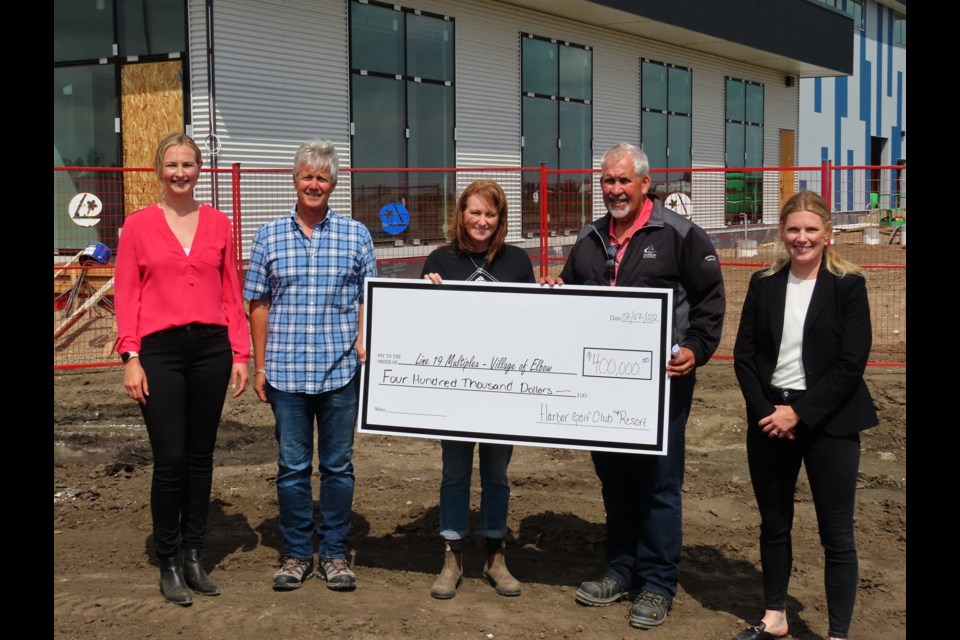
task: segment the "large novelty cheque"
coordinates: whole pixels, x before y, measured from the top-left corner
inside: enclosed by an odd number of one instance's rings
[[[647,288],[562,286],[553,288],[532,284],[445,282],[438,286],[422,280],[374,278],[365,281],[365,346],[368,360],[363,368],[358,432],[365,433],[666,455],[669,384],[665,369],[671,346],[672,290]]]

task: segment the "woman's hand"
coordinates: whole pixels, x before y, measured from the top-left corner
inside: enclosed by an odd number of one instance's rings
[[[124,366],[124,385],[126,393],[129,397],[134,399],[142,405],[146,405],[146,399],[149,394],[147,378],[141,364],[138,356],[130,359]]]
[[[564,284],[562,279],[558,276],[551,276],[549,275],[540,277],[539,282],[540,285],[557,286],[561,286]]]
[[[249,377],[248,367],[246,363],[234,363],[232,367],[231,376],[231,387],[236,390],[232,397],[236,398],[244,392],[248,385]]]
[[[422,279],[428,280],[434,284],[438,285],[442,284],[442,278],[439,274],[434,272],[435,273],[429,273],[424,275]]]
[[[775,409],[773,413],[759,421],[759,425],[763,431],[771,438],[785,438],[789,440],[795,440],[796,436],[794,430],[800,419],[790,405],[775,405]]]

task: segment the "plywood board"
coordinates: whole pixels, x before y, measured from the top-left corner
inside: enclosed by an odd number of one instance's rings
[[[123,167],[152,167],[158,142],[169,133],[183,130],[182,64],[180,60],[173,61],[124,65],[121,69],[121,76],[123,131]],[[160,194],[160,187],[153,172],[128,172],[124,178],[124,209],[127,214],[147,206],[157,200]]]

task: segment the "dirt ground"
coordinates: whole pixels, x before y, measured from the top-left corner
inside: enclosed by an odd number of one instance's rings
[[[748,621],[756,621],[762,609],[757,516],[746,466],[743,406],[730,361],[715,361],[701,370],[687,435],[683,555],[679,594],[665,626],[644,632],[628,627],[628,602],[602,608],[584,608],[573,602],[577,585],[603,572],[604,517],[598,482],[587,452],[517,446],[510,469],[513,488],[507,563],[524,587],[519,598],[502,598],[480,580],[481,550],[477,542],[465,550],[465,580],[454,599],[442,602],[429,597],[430,586],[443,561],[437,533],[440,454],[438,440],[358,435],[355,456],[357,482],[350,543],[359,586],[353,593],[335,593],[313,579],[296,592],[276,593],[270,588],[278,557],[275,445],[271,412],[250,392],[226,403],[218,442],[205,558],[224,595],[213,599],[196,596],[190,609],[165,604],[159,592],[157,563],[153,556],[149,502],[151,454],[139,410],[123,395],[120,368],[54,374],[54,637],[65,639],[159,638],[261,640],[299,636],[345,640],[380,638],[495,640],[558,638],[656,638],[660,640],[727,640]],[[906,637],[906,377],[903,368],[870,368],[866,375],[881,417],[880,426],[864,433],[856,518],[860,558],[860,582],[852,640],[899,640]],[[792,639],[825,640],[827,611],[823,590],[822,555],[808,486],[802,474],[794,528],[794,566],[788,605]],[[479,498],[475,473],[474,510]]]

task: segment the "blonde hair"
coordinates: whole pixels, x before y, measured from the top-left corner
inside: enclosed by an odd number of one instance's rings
[[[172,132],[164,137],[159,143],[155,157],[154,164],[155,175],[160,179],[163,162],[163,157],[167,150],[176,146],[185,146],[189,148],[194,152],[198,167],[202,165],[202,154],[200,149],[194,140],[189,136],[181,132]]]
[[[785,203],[779,215],[779,223],[781,235],[788,216],[796,211],[808,211],[820,217],[823,222],[828,235],[832,229],[832,218],[827,204],[823,197],[812,191],[800,191],[791,196]],[[840,277],[850,274],[864,276],[863,268],[841,257],[828,241],[829,237],[825,241],[822,256],[825,266],[830,273]],[[772,276],[790,263],[790,257],[781,242],[773,262],[763,275]]]
[[[497,214],[497,227],[494,232],[486,256],[487,262],[492,262],[503,249],[507,232],[507,200],[504,192],[497,182],[487,179],[481,179],[470,183],[463,191],[458,198],[454,220],[450,234],[450,242],[458,249],[465,252],[473,252],[474,244],[465,223],[465,213],[470,196],[476,196],[490,203]]]

